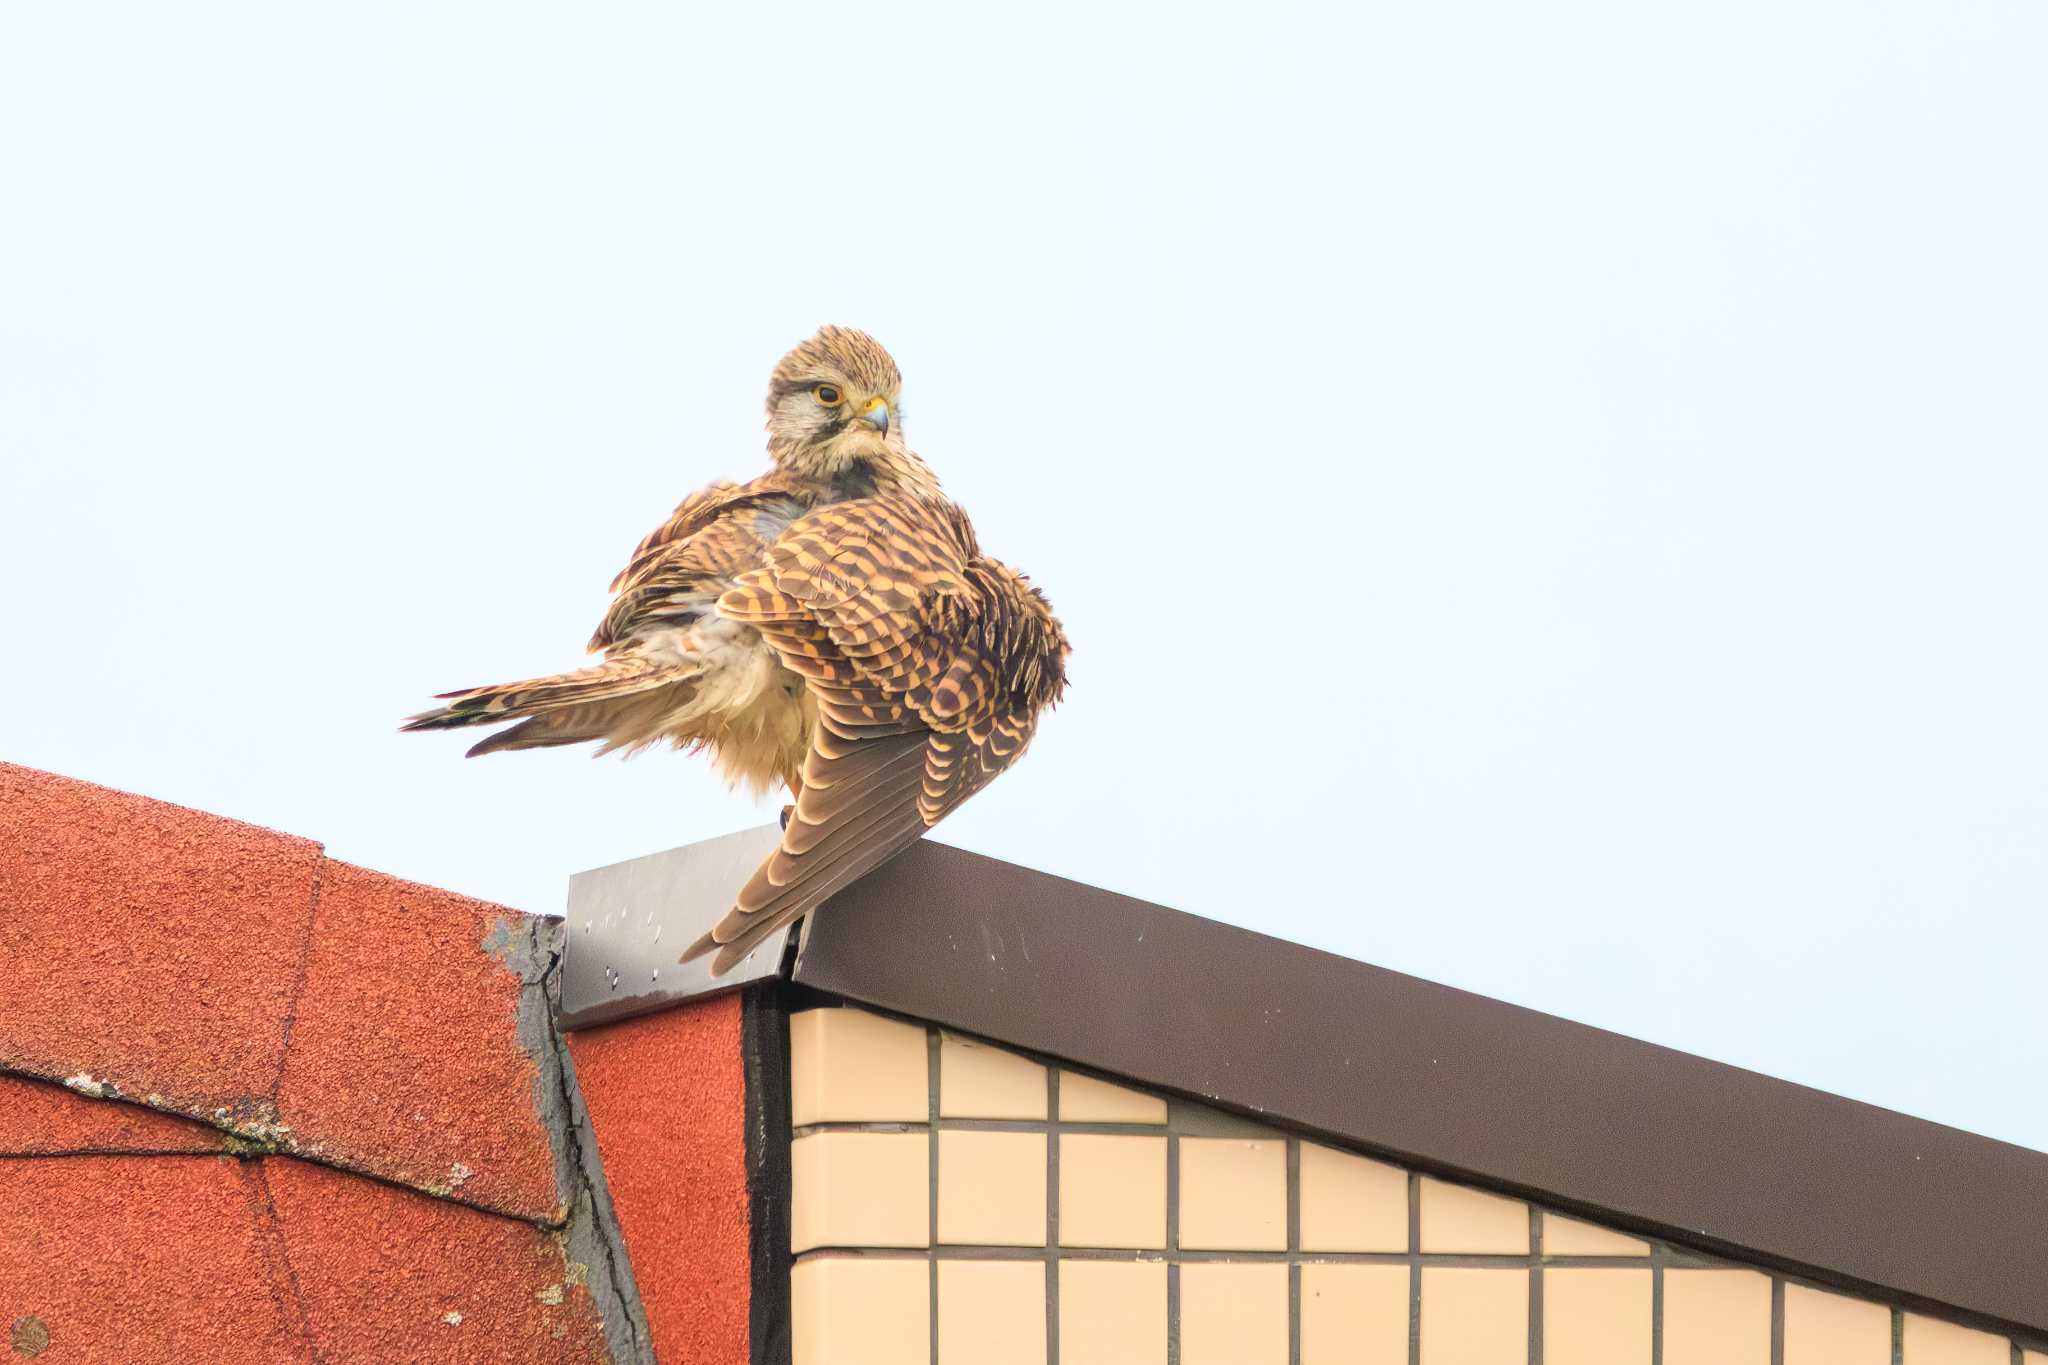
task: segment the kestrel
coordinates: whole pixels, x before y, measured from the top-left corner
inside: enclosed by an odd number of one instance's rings
[[[1022,756],[1042,713],[1063,695],[1069,642],[1046,599],[1023,575],[982,554],[966,512],[945,498],[930,467],[904,443],[897,364],[868,334],[828,325],[776,364],[767,396],[770,472],[741,485],[721,480],[691,495],[639,545],[611,586],[615,600],[587,646],[604,661],[573,672],[443,695],[446,705],[407,719],[406,731],[518,722],[471,747],[469,754],[597,741],[598,753],[639,750],[659,742],[708,753],[736,787],[791,789],[780,845],[739,892],[731,911],[680,960],[716,953],[711,972],[722,975],[761,943],[903,849]]]

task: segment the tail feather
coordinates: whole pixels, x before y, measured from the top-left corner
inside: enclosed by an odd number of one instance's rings
[[[610,737],[623,712],[634,710],[637,699],[657,689],[668,691],[695,678],[702,670],[697,663],[666,663],[626,654],[592,667],[563,674],[443,694],[446,705],[407,718],[400,727],[403,731],[450,729],[525,719],[469,749],[470,757],[503,750],[568,744]]]
[[[603,738],[608,732],[615,703],[596,703],[545,711],[495,733],[471,747],[465,755],[472,758],[499,751],[564,745]]]

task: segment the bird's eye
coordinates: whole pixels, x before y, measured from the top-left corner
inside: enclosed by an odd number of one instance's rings
[[[814,395],[819,402],[826,406],[837,406],[843,401],[843,395],[838,388],[829,384],[819,384],[814,389]]]

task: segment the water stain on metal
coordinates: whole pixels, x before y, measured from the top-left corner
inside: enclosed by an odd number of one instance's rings
[[[18,1319],[13,1323],[10,1335],[10,1342],[16,1354],[26,1357],[36,1357],[50,1346],[51,1337],[46,1324],[38,1317],[30,1315]]]

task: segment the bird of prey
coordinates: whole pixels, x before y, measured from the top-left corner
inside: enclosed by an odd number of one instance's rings
[[[603,661],[572,672],[442,695],[445,705],[407,719],[406,731],[517,722],[476,744],[468,754],[596,741],[599,752],[639,750],[660,742],[708,753],[732,783],[761,793],[783,783],[792,793],[779,846],[738,893],[732,909],[680,959],[715,954],[711,972],[720,976],[767,939],[909,845],[1023,754],[1042,713],[1062,697],[1069,643],[1046,598],[1021,574],[982,553],[966,513],[943,496],[937,476],[904,442],[897,364],[873,337],[828,325],[776,364],[767,396],[770,472],[741,485],[721,480],[688,496],[638,547],[610,587],[615,597],[587,647]]]

